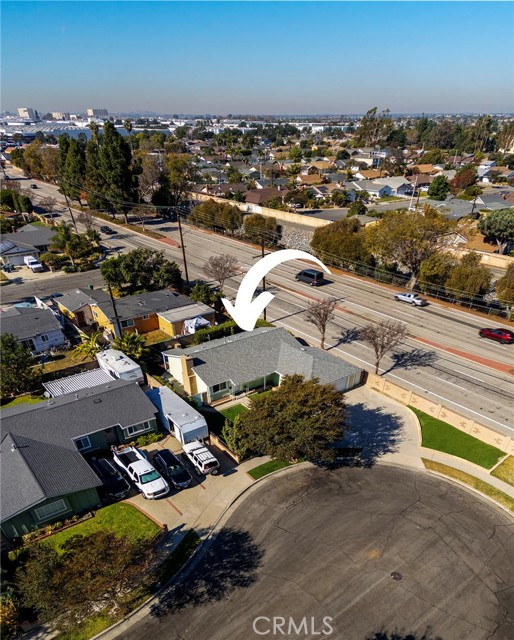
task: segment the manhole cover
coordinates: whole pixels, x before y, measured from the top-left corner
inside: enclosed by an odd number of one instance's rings
[[[398,581],[402,580],[402,576],[403,577],[401,573],[394,571],[391,574],[391,578],[396,581]]]

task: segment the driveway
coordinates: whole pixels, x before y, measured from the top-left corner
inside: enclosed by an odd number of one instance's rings
[[[414,638],[457,640],[464,638],[506,640],[514,636],[514,523],[508,515],[473,494],[442,479],[417,471],[378,464],[370,469],[350,468],[327,471],[317,468],[300,468],[254,486],[227,520],[218,535],[177,584],[161,594],[158,601],[138,614],[139,621],[126,630],[119,626],[116,637],[125,640],[157,637],[186,640],[248,640],[263,635],[296,638],[331,637],[338,640],[384,640]],[[308,632],[287,633],[289,619],[297,625],[307,624]],[[273,617],[287,630],[273,634]],[[334,632],[320,635],[327,618]]]

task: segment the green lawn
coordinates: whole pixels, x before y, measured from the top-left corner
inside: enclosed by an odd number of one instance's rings
[[[491,475],[496,477],[501,480],[513,486],[514,486],[514,456],[509,456],[497,467],[491,473]]]
[[[229,421],[233,422],[236,416],[247,412],[248,410],[243,404],[237,404],[232,406],[225,409],[220,410],[220,413]]]
[[[488,469],[494,466],[505,453],[495,447],[485,443],[478,439],[457,429],[446,423],[410,406],[409,408],[415,413],[420,422],[422,433],[422,446],[433,449],[456,456]]]
[[[72,366],[83,365],[87,363],[92,362],[96,359],[92,358],[86,357],[80,354],[76,354],[73,350],[55,353],[57,355],[52,356],[50,360],[44,363],[43,368],[44,374],[61,370]]]
[[[5,408],[14,406],[22,404],[34,404],[39,403],[45,400],[45,398],[41,396],[24,395],[20,396],[5,404],[2,404],[1,408]]]
[[[94,517],[46,538],[41,542],[51,544],[59,550],[66,541],[73,536],[78,535],[86,536],[101,530],[111,532],[120,537],[126,537],[132,540],[148,540],[153,538],[160,530],[157,524],[148,518],[133,506],[122,503],[117,503],[98,510]]]
[[[259,393],[253,394],[250,396],[250,399],[254,399],[264,397],[273,393],[274,393],[274,390],[273,389],[269,389],[266,391],[261,392]]]
[[[158,578],[161,583],[165,583],[171,579],[181,568],[193,553],[201,540],[197,533],[193,530],[189,530],[173,552],[170,555],[159,567],[158,572]]]
[[[267,462],[248,471],[249,475],[250,475],[256,480],[261,478],[268,474],[283,468],[290,466],[290,463],[282,461],[276,460],[271,460]]]
[[[468,485],[501,504],[514,513],[514,499],[508,495],[483,481],[471,475],[444,464],[425,459],[422,460],[426,468],[456,479]]]

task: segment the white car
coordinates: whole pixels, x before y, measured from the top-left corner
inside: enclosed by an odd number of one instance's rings
[[[424,306],[428,305],[428,301],[415,293],[399,293],[394,296],[395,300],[404,302],[409,303],[415,306]]]
[[[144,454],[135,447],[126,447],[113,450],[113,459],[117,466],[123,470],[134,483],[137,488],[143,495],[146,499],[155,499],[167,495],[169,491],[169,485],[147,459]]]
[[[200,474],[207,475],[207,474],[218,475],[220,466],[219,462],[204,444],[199,441],[195,441],[193,442],[184,444],[183,449],[186,456]]]

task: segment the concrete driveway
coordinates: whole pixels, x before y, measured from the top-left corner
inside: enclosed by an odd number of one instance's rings
[[[378,464],[370,469],[350,468],[327,471],[316,468],[297,469],[255,486],[224,524],[217,536],[178,584],[163,593],[150,609],[141,612],[140,620],[128,629],[118,628],[117,638],[127,640],[155,637],[189,640],[248,640],[262,635],[296,638],[331,637],[338,640],[384,640],[414,638],[457,640],[464,638],[506,640],[514,636],[514,524],[511,517],[466,490],[422,472]],[[305,617],[309,632],[287,632],[289,620],[300,626]],[[286,633],[273,633],[273,618],[286,622]],[[333,632],[321,635],[325,618],[329,619]]]

